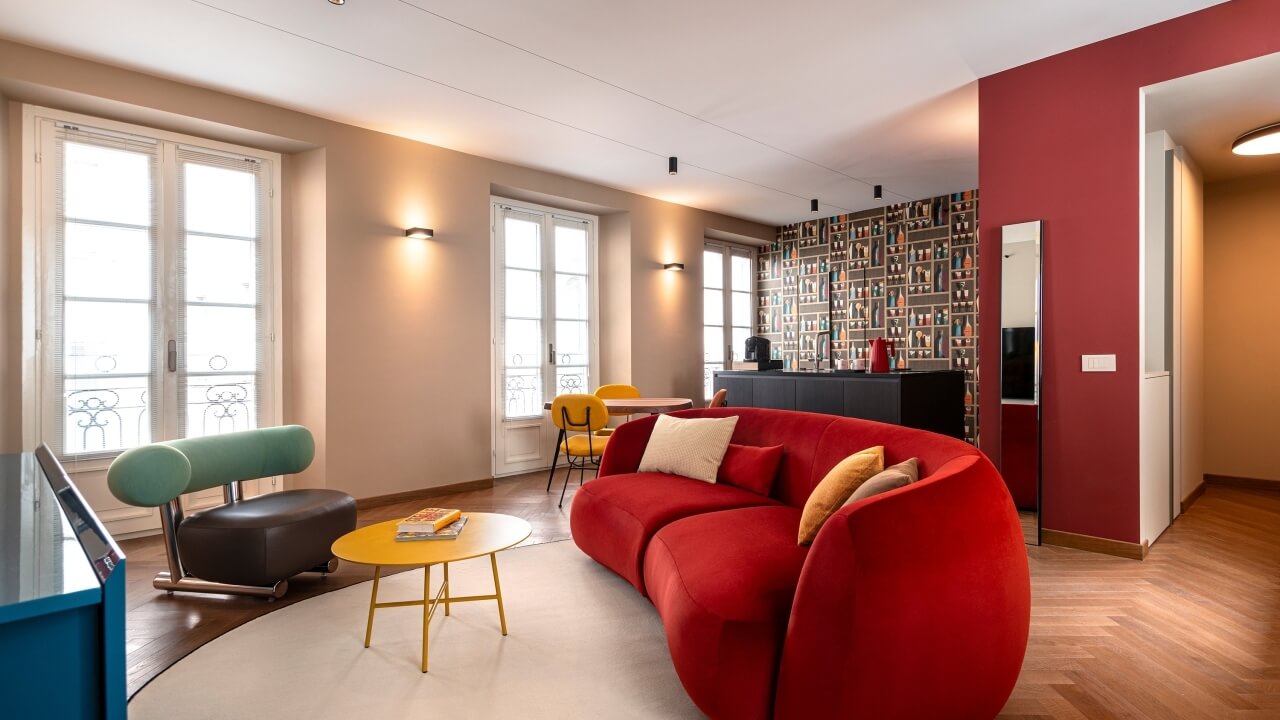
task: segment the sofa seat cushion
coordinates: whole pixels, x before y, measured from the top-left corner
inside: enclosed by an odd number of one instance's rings
[[[572,502],[570,520],[572,536],[576,544],[588,555],[624,578],[645,594],[642,570],[645,550],[654,534],[671,522],[694,515],[727,509],[779,504],[774,500],[731,486],[705,482],[663,473],[631,473],[601,477],[584,484],[576,493]]]
[[[266,586],[328,562],[332,557],[331,546],[339,537],[355,528],[356,516],[355,500],[347,494],[332,490],[307,489],[272,493],[196,512],[182,521],[178,528],[177,541],[185,570],[199,578],[225,583]]]
[[[809,548],[795,543],[802,511],[789,506],[778,505],[716,512],[678,520],[657,532],[645,556],[644,577],[651,599],[662,618],[673,662],[687,693],[704,713],[714,718],[765,718],[771,706],[777,670],[796,586]]]

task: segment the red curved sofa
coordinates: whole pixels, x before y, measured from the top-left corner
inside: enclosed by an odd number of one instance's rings
[[[710,717],[743,720],[758,718],[992,718],[1002,709],[1019,675],[1028,637],[1030,598],[1028,564],[1019,520],[1004,483],[987,458],[969,444],[925,431],[828,415],[750,408],[718,408],[672,413],[679,417],[739,417],[732,443],[757,446],[782,445],[786,449],[769,497],[721,483],[712,484],[673,475],[635,472],[657,418],[650,417],[623,424],[613,433],[597,477],[578,490],[571,506],[571,536],[582,551],[630,582],[653,603],[662,619],[675,669],[693,702]],[[798,522],[806,498],[831,467],[848,455],[873,445],[884,445],[886,466],[917,456],[921,481],[846,507],[830,517],[810,547],[797,545]]]

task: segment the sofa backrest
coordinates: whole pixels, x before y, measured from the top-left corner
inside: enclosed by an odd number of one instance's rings
[[[816,486],[834,465],[849,455],[871,446],[884,445],[886,466],[914,457],[919,459],[920,480],[924,480],[951,460],[962,456],[981,455],[975,447],[960,440],[916,429],[864,420],[812,413],[756,408],[726,408],[683,410],[672,414],[679,417],[739,417],[731,443],[760,446],[783,445],[785,450],[771,496],[789,505],[801,508]]]

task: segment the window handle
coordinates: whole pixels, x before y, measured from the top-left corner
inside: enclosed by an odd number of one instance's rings
[[[177,361],[176,340],[172,339],[168,341],[167,348],[167,367],[169,372],[176,372],[177,368]]]
[[[554,365],[556,364],[554,349],[554,343],[548,343],[548,360],[549,364]]]

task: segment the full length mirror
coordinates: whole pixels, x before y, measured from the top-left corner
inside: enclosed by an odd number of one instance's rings
[[[1001,293],[1001,385],[1000,459],[1001,471],[1019,512],[1026,541],[1032,544],[1040,543],[1040,431],[1042,395],[1041,382],[1041,340],[1043,332],[1041,306],[1042,257],[1041,252],[1041,221],[1003,226],[1002,231]]]

